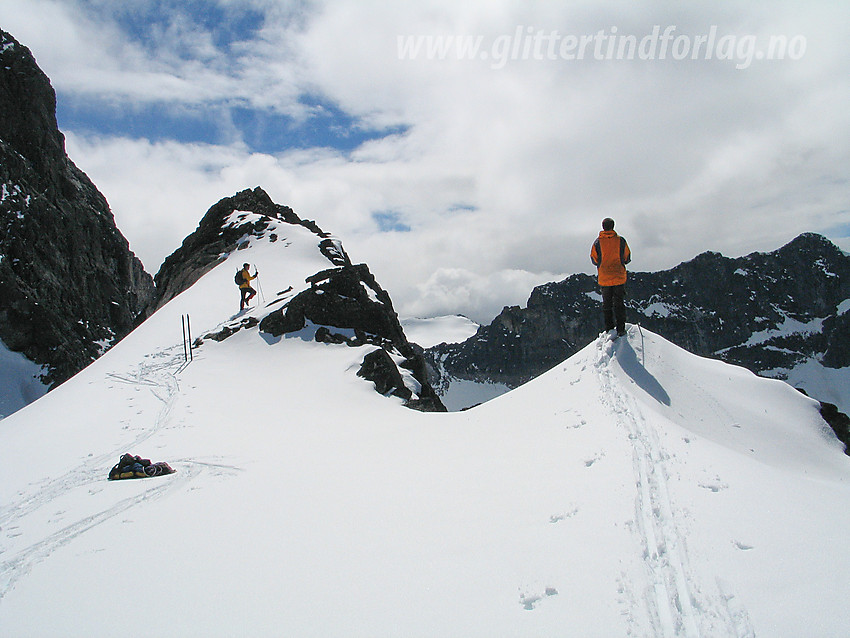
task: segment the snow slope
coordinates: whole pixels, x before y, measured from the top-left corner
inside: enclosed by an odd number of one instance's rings
[[[293,227],[286,242],[259,242],[232,255],[75,378],[0,423],[0,636],[97,636],[124,633],[129,625],[156,636],[803,636],[847,635],[850,551],[845,539],[850,522],[850,461],[810,400],[783,383],[758,377],[740,368],[695,357],[653,334],[630,327],[628,337],[612,343],[603,337],[539,378],[467,413],[419,413],[379,394],[355,372],[372,346],[357,348],[313,342],[309,331],[274,339],[248,328],[219,343],[207,339],[184,364],[180,316],[189,312],[196,336],[237,320],[232,274],[244,260],[258,263],[267,304],[299,292],[307,276],[328,266],[307,230]],[[176,475],[109,483],[106,473],[124,451],[172,464]]]

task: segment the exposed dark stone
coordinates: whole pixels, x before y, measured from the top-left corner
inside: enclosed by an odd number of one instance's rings
[[[378,391],[387,394],[379,388],[389,385],[396,388],[394,395],[404,398],[408,407],[425,411],[446,411],[444,406],[427,380],[425,359],[407,340],[388,294],[379,285],[365,264],[352,265],[343,265],[319,272],[307,278],[310,287],[292,298],[284,307],[269,314],[260,324],[260,330],[274,336],[300,331],[310,323],[317,326],[315,340],[329,343],[345,343],[351,346],[373,344],[386,351],[380,367],[373,363],[366,368],[373,369],[368,378],[378,384]],[[404,384],[401,374],[390,356],[390,352],[398,353],[406,361],[401,365],[411,371],[412,375],[422,387],[416,398]],[[389,363],[396,372],[383,376],[379,385],[374,375]],[[377,360],[381,355],[373,353],[372,360]],[[338,331],[353,333],[352,337]],[[345,254],[337,243],[336,249]]]
[[[343,344],[350,345],[351,339],[344,335],[333,332],[326,326],[322,326],[317,329],[314,337],[315,341],[321,343]]]
[[[307,319],[317,325],[355,330],[372,337],[374,344],[398,348],[400,352],[410,348],[394,310],[389,296],[377,283],[366,265],[360,264],[339,267],[319,272],[306,279],[311,287],[295,296],[284,308],[269,315],[260,326],[262,330],[276,336],[305,328]]]
[[[332,239],[324,239],[319,243],[320,252],[332,263],[337,266],[351,266],[351,262],[347,254],[343,249],[341,244],[338,240]]]
[[[835,433],[837,437],[845,446],[845,454],[850,455],[850,417],[846,414],[839,411],[836,405],[824,402],[820,402],[820,413],[823,419],[828,423]]]
[[[8,34],[0,30],[0,229],[0,337],[7,347],[48,368],[44,381],[50,385],[59,384],[86,366],[132,329],[136,317],[154,295],[153,283],[115,225],[113,217],[105,198],[65,154],[64,140],[55,119],[56,97],[48,79],[40,70],[29,50]]]
[[[378,348],[364,357],[362,364],[357,375],[375,383],[376,391],[383,395],[391,394],[407,401],[412,397],[412,391],[405,387],[401,374],[387,351],[382,348]]]
[[[204,335],[203,339],[210,339],[219,342],[223,341],[237,332],[243,329],[251,328],[259,324],[259,320],[254,317],[247,317],[236,323],[227,325],[218,331]]]

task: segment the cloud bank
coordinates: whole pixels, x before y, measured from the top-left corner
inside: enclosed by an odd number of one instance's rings
[[[144,0],[128,5],[97,0],[0,0],[0,25],[29,47],[57,89],[60,122],[70,155],[107,196],[122,231],[151,272],[192,231],[210,204],[241,189],[261,185],[275,199],[341,237],[355,260],[368,262],[404,316],[461,313],[486,323],[505,305],[524,303],[533,285],[591,269],[587,253],[603,217],[612,216],[633,249],[635,270],[665,269],[708,249],[732,256],[777,248],[803,231],[821,232],[850,250],[848,70],[849,9],[835,3],[690,5],[601,3],[447,2],[396,3],[333,1],[220,0],[206,3]]]

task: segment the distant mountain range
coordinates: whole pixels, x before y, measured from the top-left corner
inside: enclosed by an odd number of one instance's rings
[[[740,365],[763,376],[785,379],[823,401],[847,405],[847,369],[850,364],[850,257],[821,235],[805,233],[776,251],[731,258],[710,251],[666,271],[630,273],[627,285],[627,322],[643,326],[693,353]],[[517,387],[547,370],[593,341],[602,329],[601,298],[595,277],[579,274],[534,288],[525,308],[508,306],[488,325],[481,327],[474,336],[459,344],[443,344],[427,349],[427,356],[435,372],[434,384],[444,392],[451,384],[461,381]]]

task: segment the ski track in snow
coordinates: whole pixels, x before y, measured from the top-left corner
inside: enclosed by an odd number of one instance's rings
[[[186,459],[174,460],[176,474],[141,480],[144,489],[139,493],[110,504],[107,508],[96,499],[90,499],[94,511],[65,524],[65,512],[60,509],[51,515],[38,512],[60,507],[59,500],[83,489],[94,495],[102,491],[107,480],[104,469],[112,466],[120,455],[135,448],[152,437],[164,427],[180,394],[177,374],[184,366],[182,351],[176,355],[177,347],[171,347],[151,356],[165,360],[154,363],[142,363],[133,374],[109,374],[113,381],[125,383],[138,389],[147,388],[163,404],[152,424],[136,434],[134,438],[107,453],[86,459],[85,464],[58,477],[43,481],[42,485],[19,500],[0,508],[0,603],[18,580],[30,572],[35,565],[47,558],[55,551],[92,529],[141,503],[160,498],[173,491],[183,489],[202,473],[219,474],[223,471],[239,469],[217,463]],[[46,517],[46,523],[39,526],[41,539],[23,547],[14,548],[24,535],[20,526],[29,523],[26,518]]]
[[[642,555],[648,582],[644,589],[643,598],[652,626],[652,635],[665,638],[672,637],[696,638],[723,635],[743,638],[754,636],[746,610],[739,606],[726,585],[716,582],[716,595],[709,595],[689,567],[687,548],[681,519],[685,514],[674,510],[668,488],[668,476],[665,467],[667,455],[660,440],[658,431],[629,392],[623,390],[611,367],[622,341],[611,342],[604,336],[597,340],[595,370],[599,381],[602,402],[609,407],[616,422],[627,431],[632,450],[636,492],[635,503],[635,528],[643,549]],[[627,591],[628,583],[620,583],[625,603],[631,607],[623,613],[630,623],[629,635],[643,635],[635,617],[636,595]]]

